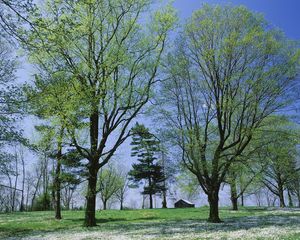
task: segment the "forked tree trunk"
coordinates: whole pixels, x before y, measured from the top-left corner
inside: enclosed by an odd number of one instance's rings
[[[88,185],[86,197],[86,201],[85,220],[84,225],[87,227],[91,227],[96,226],[95,210],[96,208],[96,194],[97,174],[97,170],[95,166],[90,166],[89,169]]]
[[[208,194],[208,200],[210,208],[209,217],[208,221],[214,223],[218,223],[222,222],[219,217],[219,205],[218,207],[219,199],[218,195],[219,191],[219,188],[213,188],[215,189],[211,189]]]

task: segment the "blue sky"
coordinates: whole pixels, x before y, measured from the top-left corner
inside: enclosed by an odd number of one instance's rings
[[[265,16],[269,23],[283,30],[289,38],[296,40],[300,40],[300,0],[229,0],[231,1],[225,0],[175,0],[174,5],[175,8],[178,9],[181,19],[188,18],[194,10],[200,9],[203,3],[221,4],[244,5],[253,11],[261,13]]]

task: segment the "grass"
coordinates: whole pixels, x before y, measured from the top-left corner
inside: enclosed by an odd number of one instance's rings
[[[244,208],[237,212],[224,208],[220,210],[220,215],[224,222],[220,224],[207,223],[206,219],[208,215],[208,207],[200,208],[180,209],[127,210],[123,211],[114,210],[97,211],[97,222],[98,226],[93,228],[83,228],[83,223],[84,211],[67,211],[63,212],[63,219],[59,221],[53,218],[53,212],[29,212],[5,214],[0,214],[0,239],[70,239],[74,240],[79,239],[122,239],[126,240],[131,239],[280,239],[291,240],[300,239],[300,211],[270,211],[260,208]]]

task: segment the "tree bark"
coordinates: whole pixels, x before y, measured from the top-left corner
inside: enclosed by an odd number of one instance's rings
[[[149,197],[150,209],[153,209],[153,200],[152,195],[150,192]]]
[[[84,225],[87,227],[91,227],[96,226],[95,210],[96,208],[96,194],[97,174],[97,170],[96,166],[92,165],[89,169],[88,188],[87,190],[86,201],[85,220]]]
[[[292,196],[290,191],[288,188],[288,201],[289,199],[288,205],[289,207],[293,207],[294,206]]]
[[[104,200],[103,203],[103,210],[106,210],[107,208],[107,200]]]
[[[13,194],[12,201],[12,211],[15,211],[16,197],[16,191],[18,183],[19,170],[18,167],[18,157],[16,147],[15,148],[15,174],[16,174],[14,184]]]
[[[153,200],[151,190],[152,192],[152,180],[150,176],[148,179],[150,194],[149,192],[149,197],[150,209],[153,209]]]
[[[123,210],[123,201],[121,199],[120,206],[120,210]]]
[[[244,207],[244,194],[242,192],[241,197],[241,206]]]
[[[219,197],[218,198],[219,189],[217,188],[209,191],[208,196],[208,200],[210,208],[209,217],[208,221],[214,223],[218,223],[222,222],[219,217],[219,205],[218,207]]]
[[[55,189],[56,193],[55,204],[55,219],[61,220],[59,219],[63,218],[61,216],[61,184],[60,177],[61,167],[61,163],[60,158],[57,158],[56,174],[55,177]]]
[[[25,210],[24,203],[24,199],[25,183],[25,163],[24,161],[23,148],[20,153],[21,153],[20,158],[21,158],[22,168],[22,190],[21,201],[20,210],[21,212]]]
[[[97,190],[96,192],[97,178],[97,174],[99,169],[98,164],[99,158],[98,154],[98,150],[99,126],[99,113],[97,107],[93,110],[93,112],[90,117],[90,145],[91,143],[90,151],[92,156],[89,160],[89,165],[88,170],[89,174],[88,181],[88,186],[86,198],[86,202],[85,219],[84,225],[87,227],[91,227],[96,226],[96,220],[95,216],[96,206],[96,198]],[[94,104],[94,102],[92,102],[92,107]]]
[[[61,220],[60,219],[62,218],[61,213],[61,168],[62,150],[62,141],[64,129],[62,127],[60,130],[60,133],[58,141],[58,146],[57,144],[58,149],[56,159],[57,157],[57,163],[55,173],[55,190],[56,194],[55,203],[55,219]]]
[[[238,199],[236,185],[235,179],[233,179],[230,185],[231,191],[231,198],[232,206],[232,210],[237,211],[238,209]]]
[[[145,207],[145,195],[143,195],[142,202],[142,209],[146,208]]]
[[[300,208],[300,191],[297,191],[297,192],[298,206],[296,207]]]
[[[280,207],[286,207],[285,203],[284,196],[283,186],[280,184],[279,183],[278,190],[278,195],[280,203]]]
[[[166,195],[166,191],[163,191],[163,195],[162,208],[167,208],[167,202]]]

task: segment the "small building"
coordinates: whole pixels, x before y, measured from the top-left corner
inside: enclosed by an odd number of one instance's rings
[[[176,203],[175,201],[174,207],[177,208],[194,208],[195,206],[195,204],[188,201],[184,199],[182,199],[178,200]]]

